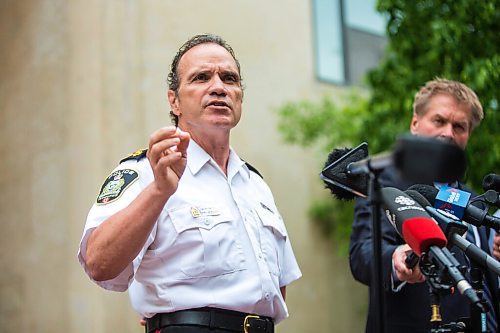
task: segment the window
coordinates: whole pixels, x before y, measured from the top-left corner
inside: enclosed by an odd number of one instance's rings
[[[313,16],[315,28],[316,63],[316,74],[319,80],[339,84],[361,84],[364,74],[371,68],[377,65],[382,57],[387,40],[385,36],[386,19],[375,8],[376,0],[313,0]]]

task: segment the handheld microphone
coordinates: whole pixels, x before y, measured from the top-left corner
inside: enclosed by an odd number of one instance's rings
[[[436,222],[432,220],[429,214],[418,203],[405,193],[397,188],[390,187],[380,188],[383,209],[389,221],[414,252],[419,256],[431,246],[445,247],[447,243],[447,239]]]
[[[483,186],[484,191],[493,190],[497,192],[500,192],[500,176],[492,173],[487,175],[483,178],[482,188]]]
[[[410,187],[409,190],[413,190],[418,192],[424,196],[430,203],[434,204],[434,207],[440,209],[450,212],[459,218],[478,227],[483,225],[494,229],[498,232],[500,229],[500,218],[488,215],[486,210],[483,210],[471,204],[468,199],[464,202],[463,198],[465,197],[470,198],[470,193],[456,189],[450,190],[450,187],[444,187],[439,191],[433,186],[421,184],[417,184]]]
[[[445,234],[449,245],[455,246],[462,250],[468,257],[483,268],[488,269],[500,276],[500,263],[476,245],[470,242],[462,236],[467,232],[467,227],[458,220],[455,216],[447,214],[431,206],[429,202],[419,193],[413,190],[406,190],[405,192],[422,206],[425,207],[426,211],[436,220]],[[412,258],[408,259],[407,260],[408,265],[412,262]]]
[[[449,242],[450,242],[450,235],[455,234],[462,236],[467,232],[468,228],[462,221],[455,216],[445,211],[433,208],[427,199],[423,195],[416,191],[409,189],[403,192],[407,194],[423,207],[431,215],[441,228],[444,232]]]
[[[457,234],[462,235],[467,231],[467,226],[466,226],[460,222],[455,222],[446,224],[446,225],[439,220],[435,219],[445,234],[446,238],[450,241],[449,235],[453,234]],[[419,204],[427,210],[430,206],[430,204],[426,198],[418,192],[413,190],[406,190],[405,193],[407,194]],[[417,255],[412,251],[407,257],[405,261],[407,267],[411,268],[415,267],[418,263],[419,259]]]
[[[458,268],[459,264],[446,247],[447,240],[443,232],[437,224],[421,206],[408,195],[402,191],[398,189],[390,187],[381,188],[381,197],[385,212],[389,220],[414,252],[419,256],[424,256],[433,264],[437,266],[439,271],[452,281],[462,295],[466,296],[472,303],[482,310],[485,310],[475,291],[464,277]]]

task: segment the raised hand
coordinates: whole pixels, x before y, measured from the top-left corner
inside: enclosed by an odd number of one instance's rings
[[[189,133],[183,131],[173,126],[169,126],[158,129],[150,136],[149,143],[149,147],[147,155],[154,173],[154,182],[156,187],[159,192],[169,196],[176,191],[179,181],[185,169],[187,160],[187,149],[190,139]]]

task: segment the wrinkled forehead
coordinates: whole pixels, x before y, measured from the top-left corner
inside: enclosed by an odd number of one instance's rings
[[[181,58],[178,67],[178,73],[182,78],[182,74],[187,72],[194,71],[201,69],[219,68],[225,71],[231,71],[239,74],[238,67],[234,58],[223,46],[213,43],[203,43],[190,48]]]

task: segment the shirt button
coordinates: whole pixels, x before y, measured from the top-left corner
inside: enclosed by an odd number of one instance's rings
[[[209,225],[210,223],[211,222],[207,219],[205,219],[204,222],[205,225]]]
[[[265,293],[265,299],[268,300],[270,299],[270,293]]]

